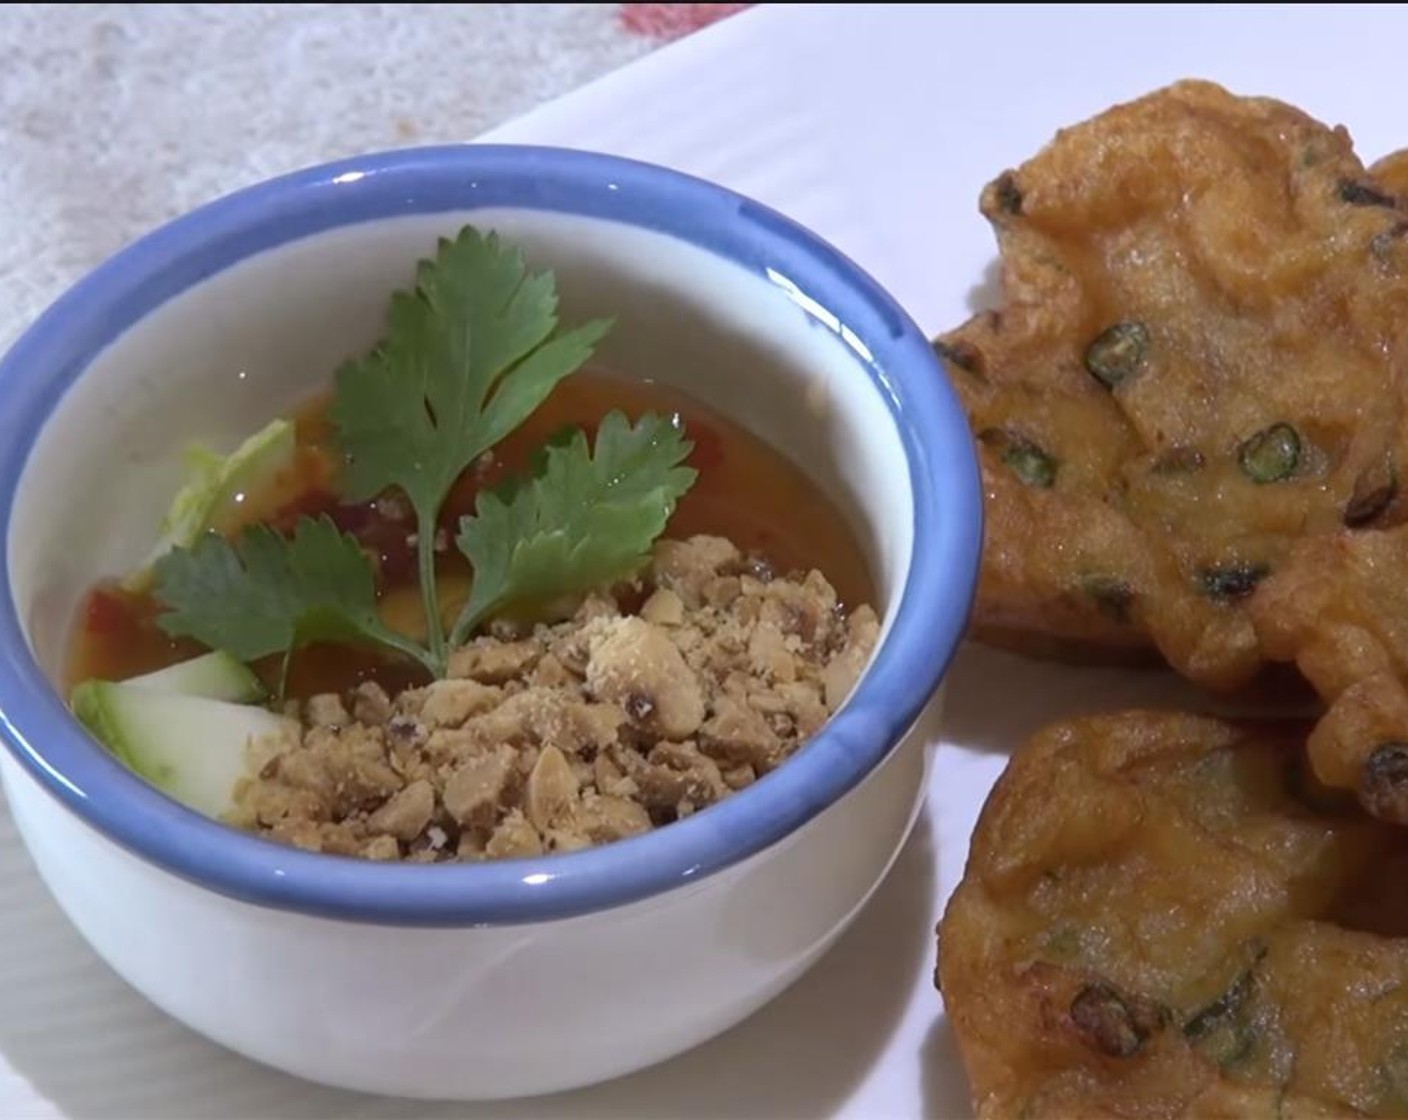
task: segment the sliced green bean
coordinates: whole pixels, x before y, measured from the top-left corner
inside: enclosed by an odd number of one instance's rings
[[[1244,474],[1255,483],[1264,484],[1285,480],[1293,475],[1299,464],[1301,453],[1301,441],[1296,429],[1288,423],[1278,422],[1254,434],[1242,443],[1238,452],[1238,462]]]
[[[1087,371],[1109,389],[1114,389],[1134,375],[1143,365],[1150,342],[1149,332],[1143,323],[1132,321],[1117,323],[1103,331],[1088,347],[1084,359]]]
[[[1054,485],[1058,467],[1055,459],[1032,440],[1022,434],[999,428],[989,428],[978,433],[979,440],[997,451],[1002,462],[1026,485],[1043,489],[1050,488]]]
[[[1270,573],[1269,565],[1262,563],[1231,563],[1205,567],[1198,572],[1199,582],[1205,594],[1216,602],[1228,603],[1243,599],[1254,591],[1258,583]]]

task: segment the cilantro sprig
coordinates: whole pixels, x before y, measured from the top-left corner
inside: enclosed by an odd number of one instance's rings
[[[370,499],[392,485],[403,490],[416,514],[418,568],[433,663],[444,664],[445,643],[435,579],[434,550],[437,514],[456,478],[479,456],[520,425],[539,406],[557,384],[584,364],[611,323],[599,319],[555,337],[557,297],[552,273],[528,274],[522,255],[503,246],[496,236],[466,227],[455,240],[441,240],[436,259],[420,263],[415,292],[395,294],[391,303],[389,336],[371,354],[338,370],[331,416],[346,458],[346,495],[354,501]]]
[[[389,629],[377,618],[375,572],[357,540],[325,519],[302,518],[288,538],[265,526],[253,526],[232,540],[210,533],[165,555],[155,566],[153,594],[166,610],[157,621],[168,634],[190,637],[247,661],[283,652],[285,673],[292,651],[312,641],[374,643],[416,660],[435,676],[444,676],[449,647],[463,643],[483,621],[504,610],[573,594],[635,573],[696,475],[682,463],[692,448],[677,425],[649,414],[634,425],[613,411],[599,426],[594,450],[579,429],[541,449],[532,476],[479,496],[474,515],[460,520],[456,543],[474,567],[470,596],[446,639],[435,579],[435,528],[444,499],[463,470],[526,420],[560,382],[580,368],[611,324],[601,319],[558,333],[556,284],[551,272],[529,273],[521,254],[468,226],[419,266],[414,290],[393,296],[386,337],[371,353],[338,369],[330,414],[345,461],[345,497],[360,502],[396,487],[416,511],[419,584],[429,636],[424,646]]]

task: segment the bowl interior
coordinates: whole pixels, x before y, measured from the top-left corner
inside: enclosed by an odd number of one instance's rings
[[[183,449],[194,440],[222,451],[330,382],[338,363],[362,352],[381,334],[389,292],[412,283],[415,262],[468,221],[525,249],[531,265],[556,271],[564,325],[603,315],[617,320],[598,356],[615,372],[676,385],[743,424],[801,465],[847,518],[868,555],[882,611],[899,600],[911,551],[913,498],[905,455],[887,401],[863,365],[864,345],[846,327],[774,268],[757,273],[675,237],[610,220],[541,210],[495,209],[410,215],[342,226],[260,252],[206,279],[150,311],[105,348],[66,392],[35,443],[16,495],[8,546],[12,594],[32,648],[51,681],[59,682],[67,632],[80,595],[93,581],[131,569],[151,546],[162,514],[181,478]]]

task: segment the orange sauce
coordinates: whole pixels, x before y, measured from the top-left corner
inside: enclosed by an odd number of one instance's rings
[[[477,492],[529,467],[534,451],[564,427],[580,426],[593,435],[603,415],[617,408],[633,420],[646,412],[677,416],[694,448],[688,460],[699,476],[674,513],[666,534],[679,538],[701,533],[725,536],[779,572],[821,570],[846,605],[873,601],[873,588],[863,555],[845,521],[808,477],[787,458],[722,415],[673,388],[590,370],[565,380],[529,419],[496,447],[487,461],[470,467],[455,484],[439,519],[452,540],[459,517],[472,511]],[[290,529],[299,515],[328,515],[378,557],[378,591],[384,620],[402,630],[422,628],[413,546],[406,539],[416,528],[404,501],[346,504],[339,497],[334,435],[327,413],[329,395],[320,395],[295,415],[298,449],[290,475],[272,481],[270,494],[247,496],[244,509],[274,512],[265,519],[281,529]],[[147,594],[133,595],[105,582],[86,594],[70,639],[66,666],[68,686],[90,677],[118,680],[161,668],[203,652],[195,642],[170,639],[156,623],[162,607]],[[349,688],[362,679],[375,679],[392,691],[422,680],[423,670],[373,653],[344,646],[314,646],[298,651],[290,665],[289,694],[296,696]],[[440,554],[437,572],[444,613],[451,616],[469,587],[469,565],[452,546]],[[278,674],[278,658],[255,667],[272,682]],[[238,519],[227,515],[220,526],[232,527]]]

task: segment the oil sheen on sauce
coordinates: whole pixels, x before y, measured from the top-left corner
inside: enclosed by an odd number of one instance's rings
[[[841,515],[806,475],[787,458],[725,417],[676,389],[589,369],[564,381],[527,421],[459,479],[441,513],[440,526],[451,540],[459,517],[472,511],[476,493],[529,466],[533,452],[566,426],[580,426],[592,435],[604,414],[617,408],[633,419],[647,412],[676,417],[695,446],[688,461],[699,473],[694,486],[680,501],[665,533],[675,539],[703,533],[724,536],[780,573],[818,568],[836,589],[843,604],[873,603],[872,586],[863,554]],[[296,413],[298,450],[291,476],[275,480],[270,494],[248,495],[243,506],[280,528],[290,528],[300,515],[327,515],[379,557],[379,608],[386,623],[420,637],[425,627],[415,580],[414,521],[407,505],[394,497],[356,505],[342,503],[337,494],[337,462],[324,394]],[[67,687],[89,678],[120,680],[169,665],[204,652],[195,642],[169,639],[155,622],[161,607],[147,595],[133,595],[104,582],[87,593],[74,623],[66,664]],[[422,681],[422,670],[345,646],[311,646],[294,655],[288,683],[290,696],[350,688],[362,679],[376,679],[391,692]],[[443,610],[452,618],[469,591],[469,566],[452,546],[442,551],[438,572]],[[277,673],[276,658],[257,667],[271,682]],[[233,526],[235,517],[218,518],[222,529]]]

